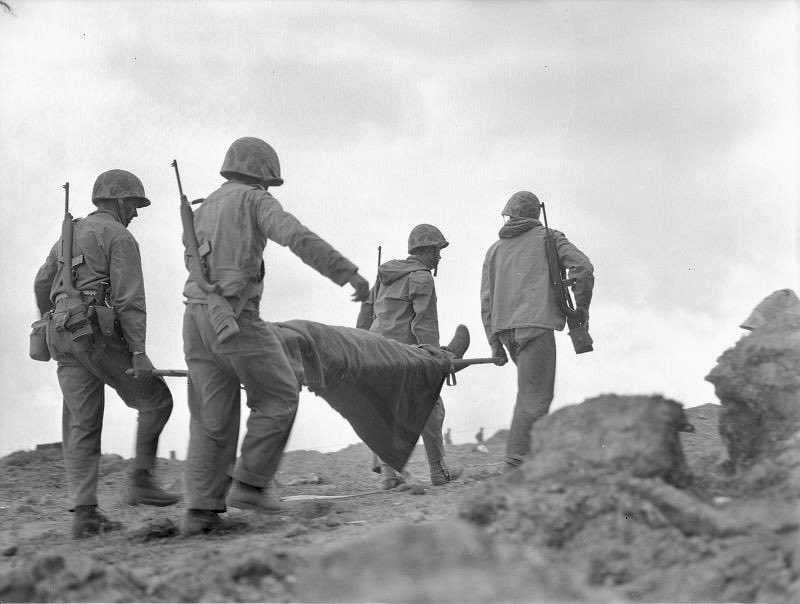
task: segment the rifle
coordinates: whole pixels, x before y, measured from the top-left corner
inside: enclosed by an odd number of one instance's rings
[[[593,341],[588,331],[588,326],[576,309],[569,287],[575,286],[575,279],[567,279],[565,269],[560,265],[555,237],[549,230],[544,202],[541,206],[546,232],[544,239],[550,279],[554,288],[557,304],[566,317],[569,333],[576,354],[588,352],[593,350]]]
[[[69,181],[62,186],[65,190],[65,208],[62,229],[61,267],[56,288],[65,294],[68,299],[66,316],[60,325],[71,332],[73,342],[79,342],[88,346],[91,340],[92,332],[88,305],[83,301],[81,293],[74,285],[73,274],[73,267],[82,261],[82,255],[74,260],[72,255],[74,236],[73,217],[69,210]]]
[[[171,164],[175,171],[180,197],[180,212],[184,241],[190,255],[189,270],[192,277],[199,287],[207,296],[209,316],[221,343],[239,333],[239,329],[236,319],[236,315],[227,300],[221,295],[221,291],[218,285],[209,281],[208,276],[208,267],[200,252],[194,225],[193,211],[187,197],[183,191],[177,162],[175,158]]]

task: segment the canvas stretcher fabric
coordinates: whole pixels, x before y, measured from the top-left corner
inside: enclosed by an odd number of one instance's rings
[[[404,467],[416,444],[438,397],[450,366],[450,358],[438,347],[406,345],[367,331],[348,327],[332,326],[306,320],[293,320],[277,324],[291,363],[300,383],[325,400],[348,421],[362,441],[387,464],[399,471]]]

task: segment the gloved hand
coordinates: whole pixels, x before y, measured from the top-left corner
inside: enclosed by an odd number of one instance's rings
[[[370,289],[369,283],[361,276],[356,271],[347,282],[354,288],[355,291],[352,296],[352,300],[356,302],[363,302],[368,298]]]
[[[132,363],[134,379],[145,378],[151,377],[154,367],[147,355],[143,353],[141,354],[134,354],[132,357]]]
[[[499,361],[495,361],[495,364],[499,366],[505,365],[508,361],[507,354],[503,346],[500,342],[496,342],[491,345],[492,357],[501,359]]]

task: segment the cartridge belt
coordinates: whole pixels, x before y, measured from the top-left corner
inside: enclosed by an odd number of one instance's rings
[[[80,293],[84,299],[83,302],[89,302],[93,300],[96,295],[96,290],[82,290],[78,293]],[[65,293],[59,293],[54,300],[54,304],[58,302],[69,297],[69,295]]]

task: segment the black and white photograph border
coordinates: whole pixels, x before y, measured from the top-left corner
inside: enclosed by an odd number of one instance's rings
[[[659,0],[515,2],[5,0],[0,3],[0,261],[6,295],[0,325],[0,601],[536,602],[797,601],[800,597],[800,362],[798,120],[800,101],[799,4],[793,0],[679,3]],[[211,287],[219,245],[207,243],[212,205],[221,199],[233,173],[270,216],[226,241],[254,240],[263,257],[263,277],[243,313],[268,325],[315,324],[325,333],[350,335],[355,359],[377,363],[379,354],[357,352],[372,336],[354,333],[360,320],[399,309],[403,286],[408,322],[424,317],[436,326],[436,339],[408,340],[369,325],[379,346],[423,361],[404,382],[388,353],[386,381],[369,381],[324,341],[283,343],[301,388],[295,419],[275,429],[288,439],[275,476],[248,500],[239,465],[216,473],[251,509],[220,505],[194,535],[185,530],[198,479],[190,471],[190,430],[203,416],[190,413],[193,366],[187,367],[185,319],[192,307],[193,258],[180,212],[188,206]],[[91,361],[62,357],[52,343],[79,322],[61,290],[37,287],[57,267],[66,224],[74,225],[72,269],[54,274],[87,310],[95,344],[102,335],[96,305],[115,310],[108,328],[131,352],[131,380],[147,381],[151,368],[161,369],[174,406],[159,434],[154,465],[143,469],[136,439],[142,418],[103,377],[100,440],[85,451],[97,476],[96,506],[76,500],[75,408],[66,373]],[[74,288],[92,262],[84,243],[92,212],[105,212],[135,245],[147,345],[137,350],[113,282],[102,296]],[[259,139],[276,153],[277,174],[224,168],[232,145],[245,137]],[[239,374],[238,459],[258,388]],[[131,172],[142,187],[101,195],[103,173]],[[402,287],[386,283],[384,268],[423,262]],[[431,367],[441,367],[441,390],[428,384],[424,402],[409,394]],[[412,249],[410,235],[418,225],[434,225],[443,240]],[[435,418],[445,457],[434,468],[426,419]],[[462,365],[445,345],[461,325],[469,335]],[[543,237],[553,242],[561,277],[549,271]],[[544,306],[556,314],[554,325],[524,314]],[[542,403],[532,415],[523,394],[534,389]],[[235,311],[238,294],[218,290]]]

